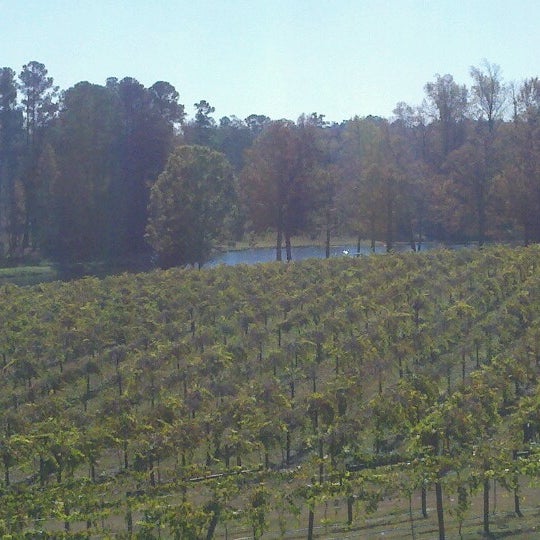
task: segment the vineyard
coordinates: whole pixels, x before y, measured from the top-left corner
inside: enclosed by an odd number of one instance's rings
[[[540,390],[540,247],[514,249],[503,247],[266,264],[197,270],[177,269],[20,287],[4,284],[0,290],[0,363],[3,387],[0,396],[0,434],[1,474],[0,538],[174,538],[178,539],[247,538],[368,538],[382,535],[392,538],[475,538],[479,533],[511,536],[540,515]]]

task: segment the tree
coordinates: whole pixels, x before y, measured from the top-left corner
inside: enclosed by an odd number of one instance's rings
[[[449,173],[450,183],[445,197],[447,201],[456,201],[450,208],[457,220],[456,225],[461,236],[473,234],[481,247],[486,240],[488,211],[492,181],[495,174],[497,160],[493,150],[493,143],[490,136],[484,137],[478,135],[472,137],[458,149],[451,153],[446,166]]]
[[[255,141],[253,145],[246,153],[246,164],[241,174],[241,192],[253,227],[257,232],[271,228],[276,231],[276,260],[282,260],[282,244],[285,239],[287,261],[292,259],[291,238],[304,223],[310,203],[310,193],[307,182],[313,163],[313,140],[310,132],[285,119],[269,123]]]
[[[16,208],[16,182],[21,155],[21,146],[23,131],[23,119],[22,112],[17,103],[17,85],[15,79],[15,73],[10,67],[0,68],[0,231],[7,229],[8,232],[15,229]]]
[[[183,106],[177,103],[177,94],[173,86],[163,81],[158,82],[150,89],[146,88],[134,78],[126,77],[120,81],[114,78],[107,79],[107,88],[117,96],[121,113],[121,133],[115,145],[118,170],[110,187],[112,216],[110,233],[113,252],[116,256],[126,255],[130,256],[143,254],[148,250],[144,238],[149,198],[150,186],[163,170],[172,147],[175,127],[183,121]]]
[[[54,227],[54,220],[56,216],[53,212],[53,200],[52,196],[53,190],[57,185],[59,174],[58,162],[54,148],[51,144],[45,143],[39,157],[36,165],[35,182],[37,201],[35,208],[35,220],[39,225],[34,239],[40,247],[47,249],[47,240],[51,238],[51,234]]]
[[[215,135],[215,143],[216,149],[226,155],[228,160],[236,171],[240,171],[244,164],[244,158],[245,150],[252,144],[254,137],[253,133],[244,122],[234,116],[229,117],[225,116],[220,119]]]
[[[538,176],[540,169],[540,154],[539,150],[540,130],[540,79],[532,78],[523,82],[515,99],[515,115],[514,122],[501,127],[503,142],[502,147],[506,154],[501,173],[496,180],[497,194],[500,201],[499,205],[502,215],[521,230],[525,244],[540,241],[540,192],[538,181]]]
[[[338,202],[342,181],[340,168],[338,164],[340,127],[336,125],[330,125],[324,121],[324,116],[313,112],[310,116],[300,115],[298,123],[314,142],[313,163],[310,173],[311,189],[313,193],[310,211],[310,221],[309,225],[310,231],[323,232],[325,239],[325,250],[326,258],[330,258],[330,243],[332,234],[338,229],[340,221],[340,214],[338,210]]]
[[[392,250],[400,222],[407,221],[407,234],[411,235],[413,210],[406,204],[412,197],[413,187],[409,179],[409,169],[411,165],[411,159],[405,139],[384,120],[376,118],[354,119],[347,128],[344,136],[346,140],[343,167],[345,177],[350,186],[345,194],[351,217],[354,221],[354,225],[359,234],[368,234],[374,251],[376,237],[384,237],[388,251]]]
[[[108,88],[82,81],[66,91],[59,117],[60,122],[56,134],[56,157],[59,167],[58,179],[50,185],[52,224],[47,236],[46,251],[60,260],[86,260],[104,258],[110,249],[110,213],[119,210],[111,207],[111,184],[118,170],[115,155],[116,146],[121,130],[121,118],[118,99]]]
[[[186,144],[195,145],[201,145],[214,147],[214,137],[216,129],[216,122],[211,116],[215,111],[215,107],[211,106],[206,100],[202,100],[194,104],[194,107],[196,111],[194,120],[190,121],[184,129],[184,139]]]
[[[215,241],[221,232],[225,219],[235,205],[235,182],[232,168],[223,154],[201,146],[180,146],[172,153],[165,169],[151,189],[147,230],[147,238],[149,243],[156,252],[161,266],[168,267],[176,265],[193,264],[201,265],[208,260]]]
[[[251,132],[254,137],[258,136],[264,128],[267,125],[271,122],[270,118],[264,115],[251,114],[244,120],[247,126]]]
[[[55,115],[58,109],[55,99],[58,93],[58,87],[53,86],[53,78],[48,76],[48,72],[44,64],[34,61],[32,61],[24,66],[19,76],[20,82],[18,86],[22,96],[22,102],[24,109],[27,143],[31,148],[35,144],[40,132]]]
[[[370,236],[372,240],[372,248],[375,248],[376,213],[368,193],[370,187],[364,174],[363,167],[366,152],[369,142],[374,135],[375,127],[372,122],[355,117],[344,124],[343,129],[339,163],[342,177],[341,188],[338,194],[337,201],[340,211],[347,223],[350,230],[357,234],[358,242],[357,250],[359,253],[361,239]]]
[[[174,126],[179,126],[184,122],[185,116],[184,106],[178,102],[179,94],[173,85],[165,81],[158,81],[151,86],[149,90],[153,105],[158,111],[160,116]]]
[[[455,183],[452,192],[448,194],[448,198],[461,198],[462,202],[456,206],[463,208],[465,214],[462,219],[475,221],[476,235],[479,245],[483,245],[487,232],[487,212],[493,181],[497,173],[497,165],[500,160],[501,150],[496,148],[497,139],[495,128],[502,115],[506,101],[506,90],[501,79],[499,66],[493,65],[484,60],[483,65],[484,71],[480,68],[472,67],[470,72],[473,79],[471,108],[474,114],[478,119],[474,132],[470,134],[467,141],[459,148],[453,151],[448,157],[447,166]]]
[[[448,74],[441,76],[437,73],[435,82],[430,82],[425,85],[425,89],[432,114],[436,120],[440,129],[441,141],[441,158],[444,160],[450,152],[458,147],[462,136],[460,129],[463,120],[467,109],[467,89],[465,85],[459,86],[454,80],[452,75]]]
[[[53,78],[48,76],[48,72],[43,63],[32,61],[24,65],[19,77],[20,81],[18,88],[22,96],[22,102],[24,109],[24,114],[26,137],[26,152],[22,177],[22,185],[24,189],[25,201],[25,214],[22,247],[26,248],[31,244],[36,248],[36,239],[39,226],[36,215],[39,197],[38,189],[35,184],[36,174],[36,168],[44,138],[44,132],[57,113],[58,107],[56,99],[58,95],[58,87],[53,86]]]
[[[470,69],[470,74],[473,80],[472,93],[472,103],[477,115],[480,120],[487,122],[488,130],[490,134],[494,131],[496,121],[500,119],[507,101],[507,93],[505,85],[502,82],[499,66],[484,60],[482,63],[482,68],[472,66]]]
[[[414,108],[400,101],[393,111],[397,118],[391,124],[391,134],[400,141],[400,146],[405,146],[407,159],[403,160],[404,167],[407,172],[408,181],[404,191],[407,194],[402,226],[408,231],[409,240],[413,249],[420,249],[428,222],[428,212],[429,206],[428,202],[434,174],[431,169],[429,162],[427,120],[421,107]]]

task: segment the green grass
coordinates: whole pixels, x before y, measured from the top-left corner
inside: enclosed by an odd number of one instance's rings
[[[253,248],[275,248],[276,244],[276,234],[273,232],[268,232],[244,238],[238,241],[218,246],[222,250],[239,250]],[[308,236],[294,236],[291,240],[293,249],[296,247],[321,246],[325,246],[325,239],[322,234],[316,237]],[[348,236],[337,236],[331,238],[331,246],[336,246],[356,244],[358,239]],[[362,244],[366,245],[368,241],[363,239]],[[283,248],[286,246],[283,241]]]
[[[52,265],[46,264],[42,265],[22,266],[0,268],[0,284],[12,283],[20,286],[27,285],[33,285],[41,282],[58,280],[58,275],[56,270]]]

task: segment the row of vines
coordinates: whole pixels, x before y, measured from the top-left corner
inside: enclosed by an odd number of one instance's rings
[[[321,536],[320,527],[331,522],[334,537],[365,526],[367,516],[385,516],[389,501],[398,499],[408,504],[408,535],[416,536],[420,521],[433,513],[439,538],[460,532],[478,499],[483,510],[480,529],[489,534],[495,485],[511,495],[516,519],[523,513],[523,489],[535,489],[539,471],[540,393],[540,248],[460,250],[215,268],[208,270],[177,269],[27,287],[5,286],[0,290],[0,367],[2,375],[0,442],[2,477],[0,492],[0,536],[10,538],[169,538],[188,539],[285,537],[300,528],[299,538]]]

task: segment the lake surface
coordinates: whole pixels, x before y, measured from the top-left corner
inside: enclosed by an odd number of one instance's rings
[[[234,250],[221,253],[205,264],[205,267],[213,267],[222,264],[226,265],[249,264],[253,264],[265,262],[272,262],[276,260],[276,248],[249,248],[251,249]],[[324,246],[292,247],[292,257],[293,261],[311,258],[325,258],[326,254]],[[340,246],[335,246],[331,247],[330,257],[356,256],[357,244],[347,244]],[[394,251],[399,252],[410,252],[411,248],[409,244],[405,243],[403,244],[397,244]],[[421,246],[421,251],[442,247],[442,245],[437,243],[423,243]],[[373,253],[368,245],[360,247],[360,255],[370,255]],[[381,254],[386,252],[385,245],[377,245],[375,252]],[[286,252],[283,248],[283,261],[286,257]],[[456,249],[456,245],[448,247]]]

